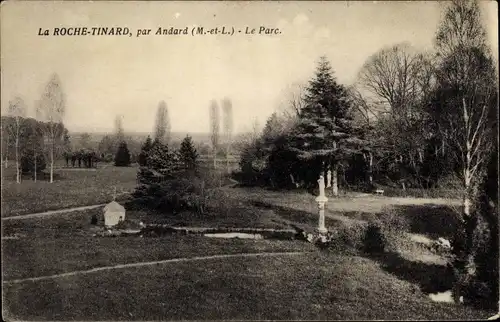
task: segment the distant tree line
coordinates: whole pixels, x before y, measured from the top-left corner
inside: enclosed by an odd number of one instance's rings
[[[44,135],[48,127],[53,126],[46,122],[39,121],[33,118],[8,116],[2,116],[1,120],[2,124],[2,155],[5,168],[9,166],[9,161],[14,161],[13,165],[17,170],[16,176],[19,183],[21,179],[20,176],[26,174],[31,174],[36,181],[36,175],[47,168],[47,160],[50,160],[50,149],[47,145],[51,143]],[[69,136],[68,131],[61,122],[54,130],[57,146],[53,155],[56,159],[63,156],[66,152],[65,151],[69,146]]]

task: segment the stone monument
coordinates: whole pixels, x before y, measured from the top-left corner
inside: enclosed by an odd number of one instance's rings
[[[321,175],[318,181],[319,187],[319,195],[316,199],[316,202],[318,202],[319,212],[319,219],[318,232],[321,234],[326,234],[327,230],[325,226],[325,204],[328,200],[328,199],[325,195],[325,181],[323,175]]]
[[[331,170],[328,170],[327,173],[327,184],[326,188],[330,188],[331,186],[332,173]]]

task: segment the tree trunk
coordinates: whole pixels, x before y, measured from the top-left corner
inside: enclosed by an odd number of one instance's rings
[[[50,168],[50,183],[53,183],[53,175],[54,159],[54,149],[53,146],[50,152],[51,161]]]
[[[16,182],[18,183],[22,182],[20,180],[20,172],[19,155],[19,133],[17,133],[16,138],[15,151],[16,149]]]
[[[37,155],[38,154],[34,153],[34,180],[36,183],[37,179]]]
[[[369,152],[369,167],[368,169],[369,181],[370,187],[373,183],[373,156],[372,152]]]
[[[338,188],[338,167],[337,163],[334,163],[332,167],[332,192],[333,196],[337,197],[339,193]]]
[[[216,156],[217,158],[216,152],[214,152],[213,159],[214,170],[215,168],[216,170]]]
[[[471,188],[470,190],[471,177],[470,170],[466,168],[464,171],[464,194],[462,202],[463,209],[463,213],[464,217],[470,217],[471,197]]]

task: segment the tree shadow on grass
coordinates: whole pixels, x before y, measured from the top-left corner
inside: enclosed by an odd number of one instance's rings
[[[427,235],[433,238],[437,238],[441,237],[451,239],[459,226],[460,221],[456,213],[449,207],[441,205],[424,204],[422,205],[413,205],[395,206],[395,209],[399,216],[403,216],[405,220],[409,223],[410,232],[414,233]]]
[[[318,227],[318,219],[319,215],[300,210],[295,209],[293,208],[280,206],[261,201],[254,201],[256,200],[250,202],[252,206],[264,209],[271,210],[279,217],[283,219],[288,222],[295,224],[305,225],[313,227]],[[340,221],[335,219],[329,218],[325,218],[325,226],[337,226]]]
[[[368,257],[378,262],[384,270],[400,279],[413,283],[419,286],[422,292],[426,294],[442,292],[452,289],[455,279],[452,269],[447,266],[410,261],[402,257],[397,252],[385,252],[381,254],[364,254]]]

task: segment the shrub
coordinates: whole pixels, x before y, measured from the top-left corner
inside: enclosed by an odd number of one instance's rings
[[[21,157],[20,163],[21,171],[23,174],[28,173],[34,173],[35,171],[35,156],[32,154],[23,154]],[[44,170],[46,167],[46,162],[44,157],[42,154],[38,154],[37,156],[36,154],[36,172],[40,172]]]
[[[185,176],[181,176],[168,179],[155,183],[138,187],[134,193],[135,201],[136,205],[147,208],[169,213],[176,213],[185,210],[192,210],[202,214],[205,212],[206,196],[204,182],[200,178],[187,174]]]
[[[365,230],[365,234],[363,240],[363,251],[369,254],[375,254],[384,253],[386,246],[386,239],[383,233],[380,225],[374,223],[370,223]]]
[[[114,161],[114,157],[113,155],[108,153],[109,154],[104,154],[102,158],[102,161],[106,163],[110,163]]]
[[[241,182],[242,184],[247,186],[262,185],[265,183],[264,173],[265,163],[264,153],[262,150],[258,141],[250,143],[243,149],[239,165],[240,165],[241,172],[237,174],[237,180]]]
[[[366,227],[366,223],[361,223],[357,224],[347,225],[343,225],[334,228],[326,235],[327,243],[322,243],[321,248],[328,249],[332,251],[346,253],[355,253],[363,249],[363,237],[365,233]]]

